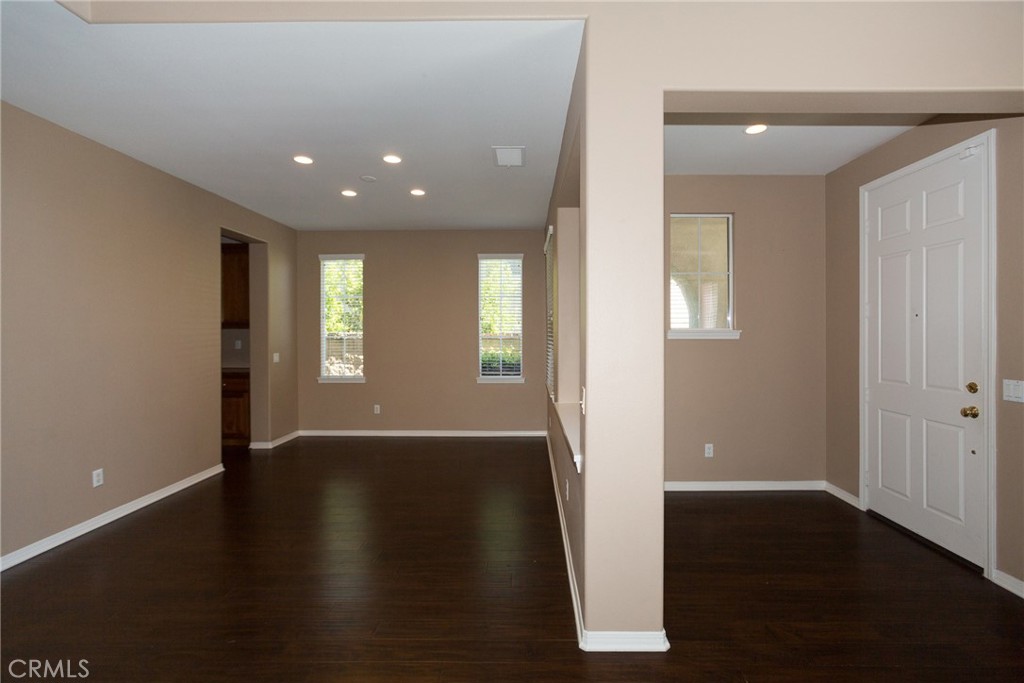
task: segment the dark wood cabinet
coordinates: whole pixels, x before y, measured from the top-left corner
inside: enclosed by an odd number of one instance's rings
[[[222,374],[222,445],[243,445],[248,446],[250,442],[250,385],[249,372],[245,370],[224,370]]]
[[[222,328],[249,328],[249,259],[248,244],[221,244],[221,268]]]

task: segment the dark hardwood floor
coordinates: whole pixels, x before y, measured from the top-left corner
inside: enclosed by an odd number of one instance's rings
[[[3,680],[17,680],[7,668],[13,660],[87,661],[88,680],[117,682],[210,681],[354,682],[649,681],[1024,681],[1024,602],[956,562],[824,493],[666,494],[666,627],[673,649],[658,654],[583,654],[577,643],[552,483],[543,439],[306,439],[263,453],[225,455],[227,472],[7,571],[0,576]]]

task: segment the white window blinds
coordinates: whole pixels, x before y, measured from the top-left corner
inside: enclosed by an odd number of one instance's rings
[[[363,327],[363,254],[350,255],[321,255],[321,362],[320,381],[361,381],[364,375]]]
[[[522,254],[508,255],[480,254],[479,259],[479,372],[481,378],[522,378]]]
[[[554,399],[555,393],[555,275],[556,261],[555,246],[553,238],[553,231],[550,227],[545,245],[546,269],[546,384],[549,395]]]

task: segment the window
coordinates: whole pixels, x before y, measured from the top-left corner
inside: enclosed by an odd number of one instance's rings
[[[321,255],[321,362],[319,382],[364,382],[363,321],[363,254],[353,255]]]
[[[546,261],[546,385],[550,396],[554,399],[555,393],[555,266],[556,262],[555,245],[553,238],[553,227],[549,226],[544,250]]]
[[[522,381],[522,255],[488,255],[480,254],[478,263],[479,307],[479,381]]]
[[[727,214],[672,214],[670,223],[669,338],[737,338],[740,332],[734,329],[733,300],[732,216]]]

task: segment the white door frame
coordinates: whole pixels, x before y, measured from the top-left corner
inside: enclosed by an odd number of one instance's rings
[[[869,446],[866,392],[868,385],[868,321],[869,317],[867,248],[868,234],[866,204],[868,190],[875,186],[912,173],[933,163],[938,158],[961,153],[966,149],[979,144],[985,145],[988,157],[982,226],[982,267],[987,276],[983,289],[984,308],[982,338],[987,354],[983,391],[986,420],[987,451],[985,455],[988,493],[988,521],[986,563],[983,568],[985,577],[991,579],[996,566],[996,448],[997,378],[996,374],[997,328],[996,295],[997,291],[996,186],[996,130],[992,129],[861,186],[859,206],[860,250],[860,320],[859,399],[860,441],[859,508],[865,511],[870,507],[868,480]]]

